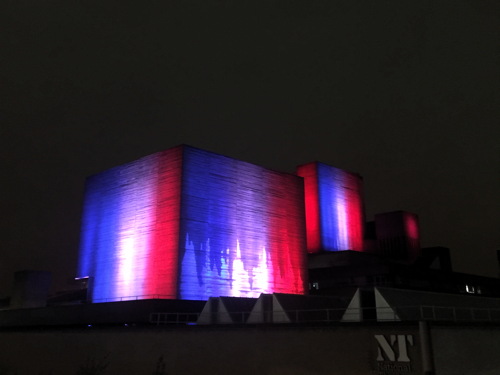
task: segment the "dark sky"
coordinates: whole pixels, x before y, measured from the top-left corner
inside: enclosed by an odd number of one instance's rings
[[[76,270],[83,185],[86,176],[151,153],[184,143],[282,171],[293,171],[296,165],[315,160],[360,173],[364,178],[367,215],[401,209],[419,213],[423,246],[440,245],[451,247],[455,270],[492,276],[497,274],[496,251],[499,247],[500,201],[499,152],[500,84],[499,74],[500,2],[493,0],[408,1],[394,0],[265,0],[259,1],[191,0],[157,1],[103,0],[63,0],[43,1],[19,0],[0,3],[0,210],[0,297],[8,294],[15,269],[44,269],[54,271],[55,288],[62,288]]]

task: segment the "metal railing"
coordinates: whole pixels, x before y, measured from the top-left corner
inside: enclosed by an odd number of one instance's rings
[[[456,307],[428,306],[420,305],[420,320],[440,321],[469,322],[500,322],[500,309],[496,308],[482,308]]]
[[[158,294],[147,294],[147,295],[125,296],[123,297],[111,298],[93,299],[92,301],[93,303],[114,302],[133,301],[135,300],[156,299],[171,299],[172,297],[173,296]]]
[[[493,322],[500,323],[500,309],[461,307],[431,306],[420,305],[416,306],[383,307],[336,309],[308,309],[298,310],[226,312],[196,313],[166,312],[150,313],[150,323],[157,325],[176,324],[242,324],[249,323],[253,324],[320,323],[383,321],[416,321],[465,322]]]
[[[150,322],[156,325],[179,324],[185,325],[196,324],[201,313],[150,313]]]

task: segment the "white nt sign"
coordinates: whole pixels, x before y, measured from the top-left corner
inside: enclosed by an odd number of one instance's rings
[[[375,339],[377,342],[377,347],[378,351],[377,356],[377,361],[405,362],[411,362],[408,354],[408,345],[413,346],[414,344],[413,335],[389,335],[389,340],[383,335],[374,335]]]

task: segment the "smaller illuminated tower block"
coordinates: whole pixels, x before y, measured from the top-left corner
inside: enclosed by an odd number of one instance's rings
[[[403,211],[397,211],[393,212],[385,213],[375,215],[375,229],[378,246],[378,254],[395,259],[413,261],[420,255],[420,240],[418,216],[412,213]]]
[[[315,253],[323,250],[330,251],[350,250],[363,251],[363,226],[364,220],[362,194],[362,180],[361,176],[318,162],[314,162],[297,167],[297,174],[304,178],[306,212],[307,246],[308,252]]]
[[[187,146],[178,146],[92,176],[87,180],[83,211],[82,230],[78,277],[90,277],[92,287],[91,294],[93,302],[153,298],[205,300],[213,296],[257,297],[262,293],[281,293],[304,294],[307,280],[306,266],[303,180],[295,175],[272,171],[258,166]]]

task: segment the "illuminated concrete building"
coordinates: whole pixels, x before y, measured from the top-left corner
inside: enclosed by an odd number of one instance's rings
[[[187,146],[178,146],[92,176],[87,181],[84,206],[79,268],[77,277],[90,277],[92,302],[101,302],[118,300],[155,298],[205,300],[212,296],[256,297],[263,293],[283,293],[306,294],[307,276],[307,264],[305,248],[304,204],[303,181],[296,175],[269,170],[265,168]]]
[[[155,298],[170,299],[205,300],[211,297],[257,297],[262,293],[283,293],[298,294],[317,293],[320,285],[323,291],[338,284],[355,286],[380,285],[400,286],[429,285],[427,271],[402,271],[409,264],[423,265],[432,252],[421,253],[418,218],[415,214],[399,211],[375,215],[375,221],[365,224],[362,177],[357,174],[317,162],[300,165],[295,174],[283,173],[188,146],[183,145],[136,160],[87,178],[83,213],[78,278],[88,278],[89,301],[100,302]],[[448,254],[441,251],[439,271],[451,271]],[[407,282],[405,275],[417,275]],[[348,266],[339,269],[339,260]],[[341,255],[346,251],[359,256]],[[377,265],[366,259],[377,259]],[[393,267],[389,261],[400,261]],[[394,277],[401,271],[404,277]],[[455,289],[445,288],[450,293]]]
[[[361,251],[365,250],[363,241],[364,233],[364,219],[362,189],[362,179],[359,175],[321,163],[315,162],[299,166],[296,173],[304,179],[306,210],[307,240],[307,252],[314,253],[325,251],[335,251],[350,250]]]
[[[361,176],[318,162],[298,166],[296,174],[283,173],[187,146],[178,146],[89,177],[85,194],[78,277],[81,288],[51,297],[44,308],[48,274],[32,272],[19,274],[12,298],[0,302],[0,373],[94,373],[99,369],[108,374],[138,373],[241,374],[369,374],[497,374],[500,370],[500,361],[496,351],[500,344],[500,280],[452,272],[449,250],[441,247],[420,249],[417,215],[401,211],[376,215],[373,223],[364,223]]]

